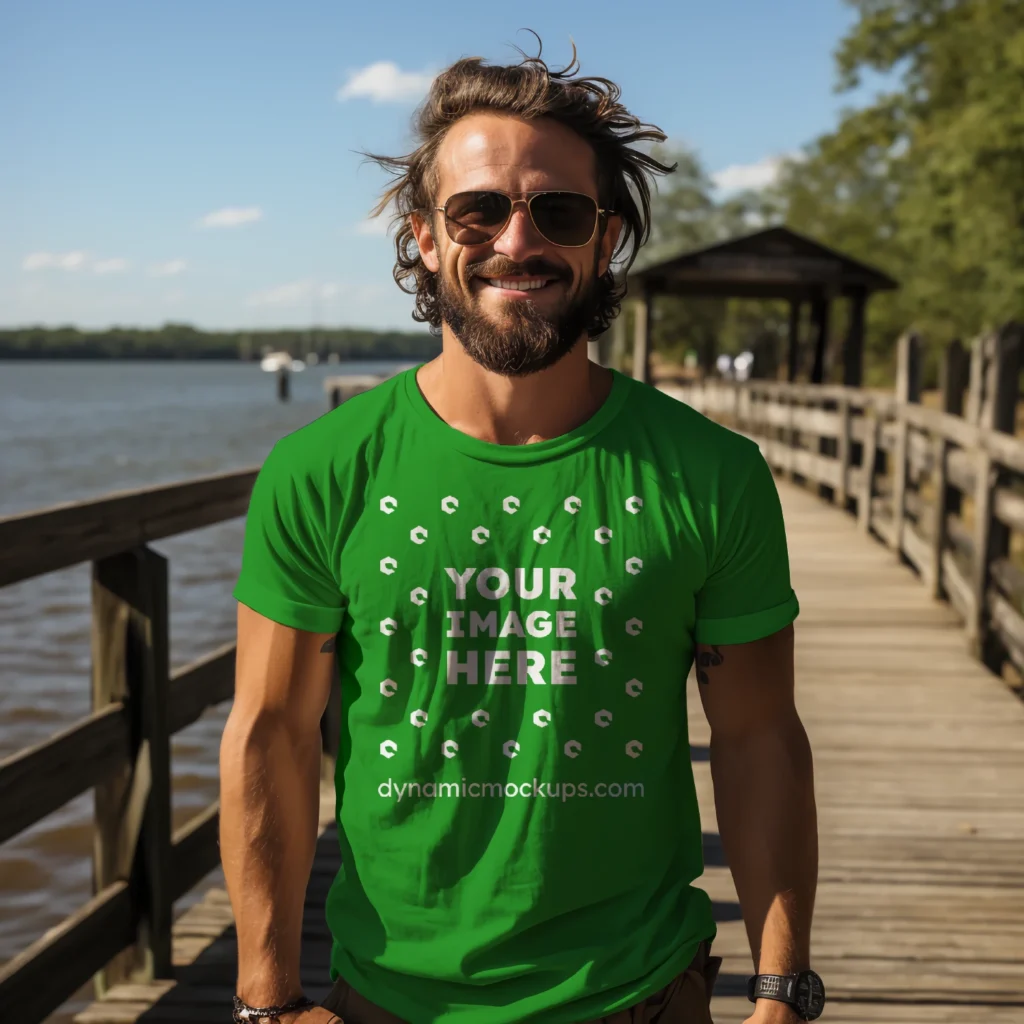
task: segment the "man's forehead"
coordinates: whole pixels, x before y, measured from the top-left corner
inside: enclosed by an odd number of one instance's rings
[[[549,119],[528,121],[488,114],[469,116],[456,123],[448,133],[438,152],[438,181],[442,191],[449,192],[463,189],[510,186],[513,180],[522,188],[551,187],[591,191],[595,182],[594,154],[587,142],[571,130]]]

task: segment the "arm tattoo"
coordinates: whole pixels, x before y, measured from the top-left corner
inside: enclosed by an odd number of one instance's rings
[[[337,635],[328,639],[321,648],[321,653],[335,653],[337,644],[336,645]]]
[[[697,659],[697,679],[700,684],[708,685],[710,681],[707,669],[721,666],[725,656],[721,654],[719,646],[712,644],[709,648],[699,649]]]

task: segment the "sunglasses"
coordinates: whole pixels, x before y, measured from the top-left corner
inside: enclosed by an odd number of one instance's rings
[[[434,209],[444,213],[446,231],[452,242],[467,246],[484,244],[491,241],[504,231],[517,204],[525,201],[532,222],[538,232],[551,244],[562,247],[583,247],[592,240],[601,220],[614,211],[599,208],[596,200],[585,194],[563,191],[545,191],[511,194],[496,190],[463,191],[452,195],[443,206]]]

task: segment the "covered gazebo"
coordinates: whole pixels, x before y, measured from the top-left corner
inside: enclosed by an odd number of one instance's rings
[[[788,380],[794,380],[799,368],[799,331],[803,304],[809,305],[813,327],[814,358],[810,381],[823,383],[832,302],[841,298],[850,302],[849,330],[842,344],[843,382],[851,386],[861,385],[866,303],[873,292],[898,288],[898,283],[884,273],[781,225],[646,264],[637,263],[627,277],[628,301],[635,301],[634,376],[648,382],[652,304],[658,295],[784,300],[789,302]]]

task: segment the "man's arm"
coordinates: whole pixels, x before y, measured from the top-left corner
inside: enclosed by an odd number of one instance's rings
[[[237,995],[251,1006],[282,1005],[302,994],[299,970],[302,912],[317,838],[321,749],[320,720],[327,703],[334,674],[334,635],[307,632],[280,625],[239,604],[235,699],[223,733],[220,752],[220,843],[225,878],[235,918],[239,953]],[[318,1009],[302,1015],[302,1021],[337,1020],[328,1011]]]
[[[740,900],[756,973],[785,975],[809,968],[810,931],[817,877],[817,833],[811,750],[794,702],[793,626],[755,642],[723,646],[697,645],[696,659],[698,687],[711,729],[710,762],[721,840]],[[752,1019],[760,1021],[793,1019],[786,1004],[761,999]]]

